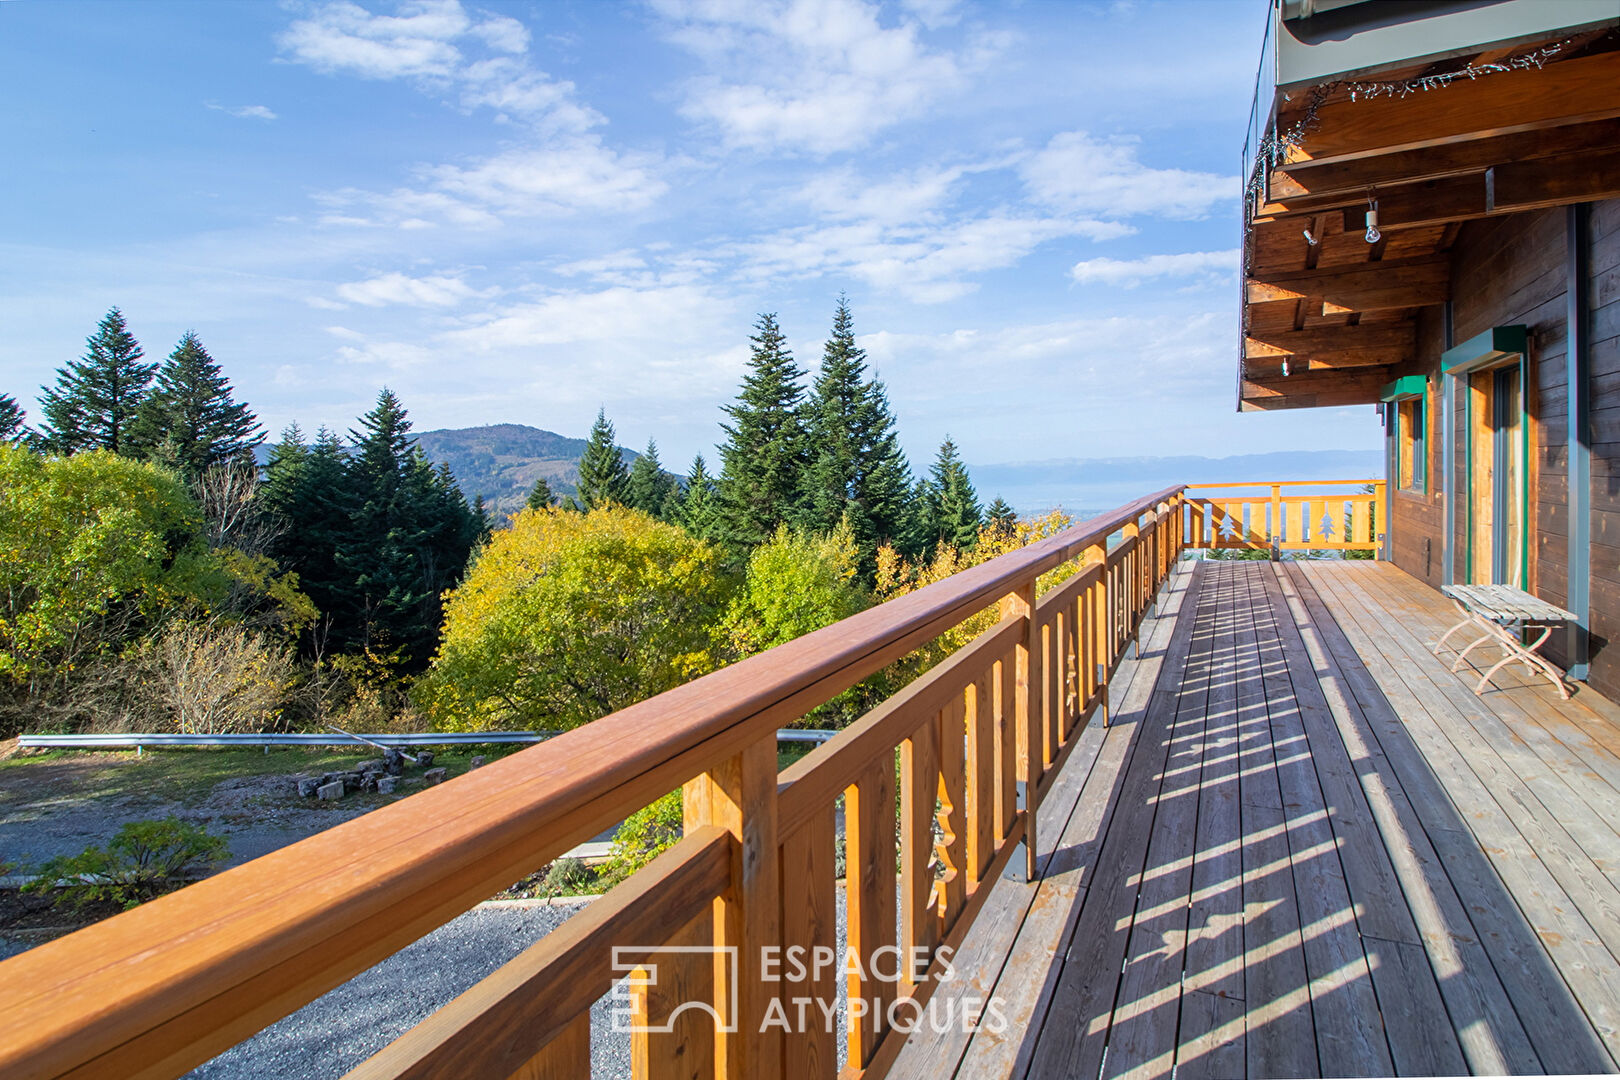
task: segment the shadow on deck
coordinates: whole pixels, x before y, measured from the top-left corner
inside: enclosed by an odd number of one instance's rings
[[[1143,629],[1143,656],[1115,679],[1113,726],[1093,725],[1042,806],[1045,875],[1033,886],[1005,876],[955,961],[957,978],[940,992],[970,1010],[992,996],[1009,1025],[913,1035],[890,1075],[986,1077],[1429,1075],[1615,1072],[1620,1043],[1620,734],[1614,706],[1585,689],[1568,703],[1515,667],[1498,672],[1495,690],[1474,696],[1475,668],[1449,672],[1454,653],[1429,651],[1454,618],[1449,603],[1388,563],[1185,563],[1168,585],[1159,616]]]

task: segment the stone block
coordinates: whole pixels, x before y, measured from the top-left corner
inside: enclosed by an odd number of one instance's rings
[[[423,778],[428,785],[435,785],[444,781],[447,777],[447,769],[443,767],[430,768],[423,774]]]
[[[397,749],[389,749],[386,753],[384,760],[384,769],[387,774],[394,777],[400,776],[404,768],[404,757]]]
[[[393,794],[399,781],[396,776],[385,775],[378,778],[376,785],[376,789],[379,794]]]
[[[469,764],[469,768],[474,769],[482,766],[487,763],[487,758],[482,755],[476,755],[470,758]]]
[[[319,798],[325,800],[334,800],[342,798],[345,792],[345,785],[342,780],[335,780],[318,788],[316,793]]]
[[[299,777],[297,781],[297,792],[302,797],[315,797],[318,788],[323,784],[321,778],[311,777]]]
[[[417,756],[417,765],[425,769],[431,767],[433,762],[433,755],[431,751],[423,750]]]

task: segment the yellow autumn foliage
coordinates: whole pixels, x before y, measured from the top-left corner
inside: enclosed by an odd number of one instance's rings
[[[693,679],[716,667],[716,635],[730,594],[717,552],[709,545],[642,512],[611,505],[583,514],[552,508],[523,510],[480,551],[463,584],[447,595],[443,637],[432,667],[416,686],[416,701],[440,730],[570,729]]]

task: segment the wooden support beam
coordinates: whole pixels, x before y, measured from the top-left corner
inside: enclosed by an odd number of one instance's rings
[[[1407,183],[1376,189],[1380,212],[1380,228],[1437,224],[1483,216],[1485,212],[1484,169],[1469,174]],[[1342,211],[1344,232],[1359,232],[1365,228],[1364,214],[1368,207],[1369,190],[1365,188],[1358,191],[1339,192],[1267,204],[1257,212],[1254,222],[1321,215],[1333,211]]]
[[[1487,210],[1491,213],[1508,213],[1545,207],[1603,200],[1620,197],[1620,146],[1612,146],[1606,150],[1505,164],[1493,167],[1486,176]]]
[[[1316,122],[1300,146],[1301,158],[1339,157],[1372,151],[1389,152],[1448,144],[1459,140],[1554,127],[1567,123],[1573,115],[1588,116],[1620,113],[1620,53],[1611,52],[1546,64],[1545,68],[1500,73],[1401,98],[1395,96],[1330,102],[1317,109]],[[1283,130],[1302,117],[1297,110],[1279,116],[1277,126]]]
[[[1392,368],[1380,367],[1347,372],[1298,373],[1287,377],[1243,378],[1240,385],[1239,405],[1241,411],[1269,411],[1285,409],[1365,404],[1377,401],[1380,388],[1389,380]]]
[[[1361,196],[1369,189],[1484,170],[1499,164],[1620,147],[1620,109],[1604,113],[1586,113],[1557,127],[1516,129],[1501,134],[1388,153],[1375,151],[1331,158],[1317,158],[1281,166],[1269,174],[1268,203],[1290,203],[1299,199],[1345,193]]]
[[[1262,330],[1251,327],[1245,337],[1245,358],[1278,357],[1285,355],[1310,355],[1326,353],[1379,351],[1386,354],[1385,363],[1401,362],[1412,358],[1416,351],[1416,324],[1411,322],[1313,328],[1300,330]]]
[[[1331,352],[1291,355],[1277,355],[1244,359],[1242,366],[1243,374],[1254,377],[1280,376],[1285,360],[1291,373],[1311,371],[1325,371],[1389,366],[1393,363],[1387,353],[1364,353],[1349,351],[1340,353]]]
[[[1437,304],[1449,299],[1449,266],[1445,259],[1424,258],[1393,263],[1372,263],[1350,269],[1339,267],[1287,275],[1268,275],[1266,280],[1247,280],[1245,292],[1248,305],[1305,301],[1307,314],[1330,314],[1394,309]]]

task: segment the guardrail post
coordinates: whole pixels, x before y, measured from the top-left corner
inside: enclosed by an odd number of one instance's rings
[[[1043,760],[1041,647],[1039,626],[1036,617],[1036,583],[1032,581],[1003,598],[1000,605],[1001,618],[1020,618],[1026,621],[1024,637],[1015,647],[1015,712],[1019,766],[1025,789],[1024,807],[1025,813],[1026,881],[1034,881],[1037,874],[1037,832],[1038,790],[1044,764]]]
[[[765,980],[765,948],[779,948],[781,920],[777,817],[777,746],[774,732],[684,785],[683,816],[687,829],[713,824],[733,834],[731,888],[714,902],[714,1003],[728,1031],[716,1032],[715,1077],[719,1080],[778,1078],[781,1074],[781,1027],[764,1023],[778,983]]]

